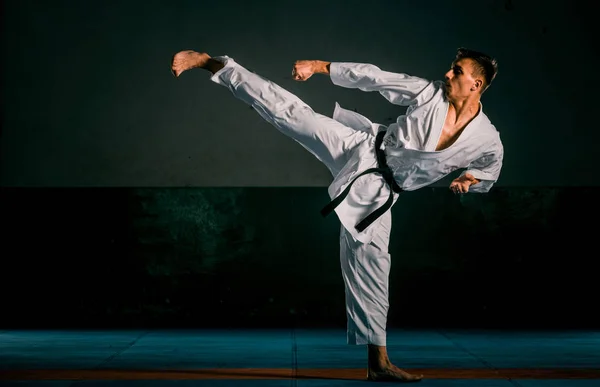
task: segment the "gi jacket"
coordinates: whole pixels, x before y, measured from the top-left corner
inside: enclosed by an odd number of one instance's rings
[[[408,106],[406,114],[399,116],[395,123],[386,126],[372,122],[361,114],[341,108],[336,102],[333,118],[346,126],[372,134],[355,149],[344,167],[329,186],[328,193],[332,199],[342,192],[358,173],[377,166],[374,147],[376,132],[386,131],[382,147],[385,151],[387,161],[399,186],[406,191],[416,190],[436,182],[457,169],[464,169],[461,176],[468,172],[481,182],[471,186],[468,192],[479,193],[488,192],[499,177],[503,158],[503,147],[498,131],[485,114],[481,102],[479,113],[465,128],[455,143],[440,152],[435,150],[440,137],[449,106],[445,93],[444,81],[430,81],[401,73],[383,71],[373,64],[334,62],[330,66],[330,77],[334,85],[366,91],[377,91],[391,103],[402,106]],[[342,224],[356,240],[366,243],[370,242],[381,218],[359,233],[355,228],[356,224],[385,203],[389,197],[390,189],[379,174],[369,174],[359,178],[353,185],[347,198],[334,210]],[[394,204],[400,194],[394,193]]]

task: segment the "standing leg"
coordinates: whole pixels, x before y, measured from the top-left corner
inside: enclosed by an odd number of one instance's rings
[[[177,78],[182,72],[192,68],[204,68],[213,74],[210,79],[214,82],[228,88],[233,94],[237,98],[252,106],[261,117],[274,126],[281,132],[297,142],[327,166],[333,176],[337,175],[346,162],[351,150],[369,136],[364,132],[355,130],[333,119],[314,112],[310,107],[296,96],[274,83],[246,69],[227,56],[216,57],[212,58],[208,54],[191,51],[182,51],[174,55],[172,63],[172,71]]]
[[[411,375],[395,366],[390,362],[386,348],[386,333],[387,317],[389,306],[389,275],[391,264],[391,257],[388,250],[391,228],[391,211],[387,211],[381,218],[381,223],[371,243],[365,244],[353,239],[349,232],[342,226],[340,238],[340,258],[343,278],[345,286],[347,322],[347,339],[349,345],[368,345],[368,380],[384,380],[409,382],[422,380],[422,376]]]

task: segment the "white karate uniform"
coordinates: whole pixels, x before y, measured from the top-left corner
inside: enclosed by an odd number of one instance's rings
[[[482,182],[470,187],[469,192],[488,192],[499,176],[503,157],[503,148],[498,132],[483,112],[482,104],[478,114],[467,126],[454,144],[442,151],[434,151],[442,131],[449,104],[445,97],[443,81],[430,81],[400,73],[386,72],[371,64],[333,62],[330,66],[330,76],[333,84],[343,87],[378,92],[391,103],[408,107],[407,112],[387,127],[370,121],[362,115],[342,108],[336,103],[333,119],[317,113],[296,96],[272,82],[246,69],[227,56],[213,57],[225,66],[211,77],[212,81],[228,88],[234,96],[252,106],[258,114],[282,132],[296,141],[327,166],[334,178],[327,191],[332,199],[344,190],[356,175],[369,168],[378,167],[375,152],[375,135],[381,131],[387,131],[381,148],[385,150],[387,161],[399,186],[408,192],[429,185],[462,167]],[[364,218],[385,203],[389,199],[390,188],[379,174],[368,174],[359,178],[352,186],[349,194],[335,210],[341,223],[340,242],[340,256],[343,280],[345,284],[348,344],[365,344],[386,345],[386,330],[388,307],[388,282],[391,259],[388,249],[391,229],[391,210],[387,211],[361,233],[354,228]],[[394,192],[394,204],[400,194]]]

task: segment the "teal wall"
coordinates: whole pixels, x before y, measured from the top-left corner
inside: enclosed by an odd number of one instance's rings
[[[328,200],[324,188],[157,188],[135,189],[102,188],[1,189],[2,263],[1,279],[2,325],[87,326],[286,326],[292,324],[327,326],[345,325],[343,285],[339,265],[338,245],[339,223],[336,217],[322,218],[318,211]],[[426,188],[416,192],[403,192],[393,209],[390,325],[501,326],[599,325],[591,307],[597,297],[595,252],[600,190],[593,188],[498,188],[487,194],[454,195],[446,189]]]
[[[482,97],[483,110],[500,132],[505,146],[504,168],[498,187],[535,186],[598,186],[598,172],[597,89],[600,79],[597,68],[598,2],[558,0],[532,1],[506,0],[326,0],[241,0],[148,0],[144,1],[72,0],[6,0],[2,2],[3,70],[1,74],[3,111],[0,148],[0,186],[21,187],[326,187],[332,179],[325,167],[307,151],[269,125],[225,88],[210,82],[207,71],[189,71],[176,80],[170,73],[170,59],[176,51],[190,49],[231,57],[250,70],[273,81],[304,100],[314,111],[331,117],[335,102],[348,109],[355,109],[376,123],[389,124],[406,111],[404,107],[393,105],[378,94],[335,87],[327,76],[315,76],[306,82],[295,82],[290,75],[294,61],[302,59],[372,63],[387,71],[401,72],[431,80],[442,79],[460,46],[480,50],[498,59],[500,73]]]

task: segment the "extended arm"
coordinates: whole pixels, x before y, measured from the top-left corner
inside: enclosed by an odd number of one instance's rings
[[[311,77],[314,74],[330,74],[330,68],[331,62],[324,61],[318,60],[300,60],[295,62],[292,73],[294,79],[300,81],[304,81]]]
[[[295,80],[304,81],[316,73],[326,74],[330,76],[333,83],[341,87],[359,89],[366,92],[377,91],[390,102],[397,105],[408,106],[430,97],[430,93],[423,93],[432,83],[424,79],[401,73],[385,72],[373,64],[338,62],[331,62],[316,60],[303,60],[295,62],[292,74]]]

